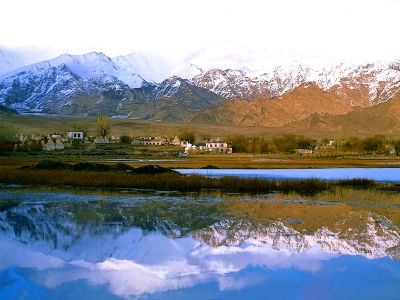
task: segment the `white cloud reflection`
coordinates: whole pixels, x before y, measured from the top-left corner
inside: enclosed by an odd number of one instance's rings
[[[110,241],[114,246],[116,250],[115,256],[96,262],[93,256],[90,260],[77,259],[67,260],[68,255],[60,255],[59,251],[48,255],[37,250],[31,250],[30,245],[21,244],[11,241],[0,241],[0,271],[4,270],[12,266],[16,266],[35,270],[34,281],[41,286],[51,289],[59,286],[64,283],[80,280],[85,280],[95,286],[106,285],[113,294],[126,298],[159,292],[191,287],[204,282],[217,282],[221,291],[240,289],[261,283],[266,279],[261,276],[247,275],[243,276],[239,273],[248,267],[257,266],[274,270],[284,268],[292,268],[308,272],[318,272],[322,262],[337,256],[333,254],[328,254],[315,247],[300,253],[293,249],[277,250],[268,245],[248,243],[244,246],[223,246],[214,248],[200,243],[192,238],[183,238],[172,240],[158,234],[137,235],[139,230],[130,230],[122,240],[129,243],[129,234],[134,241],[133,245],[125,244],[127,250],[132,252],[118,253],[118,240]],[[92,249],[86,244],[86,253],[96,253],[97,249]],[[109,246],[105,243],[105,250]],[[64,256],[64,260],[58,256]]]

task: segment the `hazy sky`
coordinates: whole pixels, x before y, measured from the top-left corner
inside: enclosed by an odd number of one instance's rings
[[[148,51],[176,58],[188,57],[194,59],[211,61],[231,60],[243,63],[263,57],[300,59],[322,61],[400,58],[399,19],[400,1],[394,0],[361,1],[341,0],[287,0],[265,1],[202,0],[197,1],[185,0],[149,0],[137,1],[129,0],[1,0],[0,23],[0,45],[13,48],[18,47],[27,47],[50,48],[57,52],[81,53],[91,51],[101,51],[108,55],[113,56],[140,51]]]

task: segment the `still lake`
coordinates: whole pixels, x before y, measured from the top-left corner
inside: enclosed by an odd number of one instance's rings
[[[0,187],[0,299],[246,299],[399,299],[400,292],[400,194],[344,189],[308,196],[292,194],[231,194],[218,192],[192,193],[122,190],[34,188],[4,185]]]
[[[193,174],[216,177],[230,176],[241,177],[254,177],[270,179],[305,179],[314,178],[324,180],[342,180],[358,178],[370,179],[375,181],[388,182],[400,182],[400,168],[323,168],[319,169],[175,169],[182,174]]]

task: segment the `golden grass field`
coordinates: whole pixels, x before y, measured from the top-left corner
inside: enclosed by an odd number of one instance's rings
[[[327,137],[331,138],[351,136],[363,136],[372,135],[365,132],[358,133],[341,131],[340,135],[333,132],[307,128],[303,126],[294,127],[290,126],[272,128],[259,126],[212,125],[202,124],[163,122],[128,119],[111,119],[111,136],[129,135],[134,136],[164,136],[173,137],[185,131],[191,131],[200,137],[205,134],[214,137],[218,137],[225,138],[230,136],[241,135],[249,137],[270,137],[277,136],[288,133],[303,135],[312,138],[318,138]],[[49,115],[44,116],[34,115],[0,115],[0,122],[13,125],[20,133],[27,134],[42,134],[46,135],[52,132],[65,132],[73,129],[74,123],[87,129],[89,135],[96,135],[96,118],[88,117]],[[381,133],[391,137],[400,137],[392,133],[382,131]]]
[[[210,134],[213,136],[219,136],[224,137],[232,135],[243,134],[247,136],[258,136],[279,134],[279,130],[260,127],[232,126],[206,125],[199,125],[187,123],[178,123],[136,120],[130,119],[110,119],[111,135],[114,136],[128,135],[137,136],[166,136],[173,137],[185,131],[191,131],[199,135],[204,134]],[[25,115],[14,115],[10,116],[1,116],[3,122],[13,125],[19,132],[26,134],[49,134],[49,132],[65,132],[71,130],[75,123],[87,129],[89,135],[95,135],[97,123],[95,118],[86,117],[84,118],[80,117],[52,115],[45,116]]]

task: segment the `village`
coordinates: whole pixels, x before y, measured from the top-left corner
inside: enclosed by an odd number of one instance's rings
[[[109,148],[119,144],[132,149],[140,147],[146,149],[152,149],[155,151],[168,147],[175,149],[180,157],[188,157],[189,155],[204,154],[222,154],[243,153],[280,153],[293,154],[299,156],[313,156],[317,155],[339,153],[337,151],[346,152],[346,147],[353,151],[350,147],[355,147],[354,142],[346,140],[328,140],[314,141],[304,146],[306,147],[298,147],[303,143],[299,142],[289,146],[286,142],[278,139],[284,139],[289,137],[281,137],[274,141],[268,141],[249,139],[244,141],[236,139],[228,140],[218,137],[214,138],[202,139],[196,142],[193,133],[191,138],[175,136],[174,137],[162,136],[132,136],[124,135],[116,137],[108,134],[92,136],[83,131],[67,131],[64,133],[55,132],[47,135],[19,135],[17,140],[14,145],[13,151],[18,152],[53,151],[77,148],[88,148],[99,147],[109,145]],[[358,141],[361,145],[357,146],[356,153],[379,153],[387,155],[398,155],[399,143],[393,142],[378,142]],[[266,146],[263,146],[264,141]]]
[[[350,155],[387,156],[398,156],[400,151],[400,140],[386,138],[378,135],[364,138],[352,137],[321,138],[315,139],[304,136],[289,134],[277,136],[264,137],[237,135],[221,137],[211,137],[208,132],[195,132],[187,130],[176,131],[169,135],[163,134],[142,136],[140,129],[130,128],[118,136],[112,134],[108,117],[98,115],[96,126],[89,131],[79,123],[66,123],[64,131],[59,129],[55,132],[26,135],[18,132],[12,127],[3,127],[2,142],[0,147],[3,151],[24,152],[37,152],[41,151],[76,155],[126,155],[170,157],[174,156],[185,157],[202,154],[224,154],[229,155],[234,153],[251,154],[265,154],[298,157],[346,157]]]
[[[61,150],[72,147],[75,145],[89,145],[124,144],[128,144],[132,146],[163,146],[170,145],[180,147],[181,151],[180,156],[183,157],[196,153],[205,153],[228,154],[233,153],[231,143],[224,141],[220,138],[201,141],[200,144],[196,145],[189,140],[182,140],[177,136],[170,138],[166,136],[158,136],[152,137],[150,136],[142,137],[120,136],[122,137],[106,136],[89,136],[82,131],[68,131],[64,134],[60,133],[51,133],[46,136],[37,136],[33,135],[29,136],[23,135],[19,135],[19,143],[14,144],[15,151],[32,150],[32,151],[39,150],[50,151]]]

